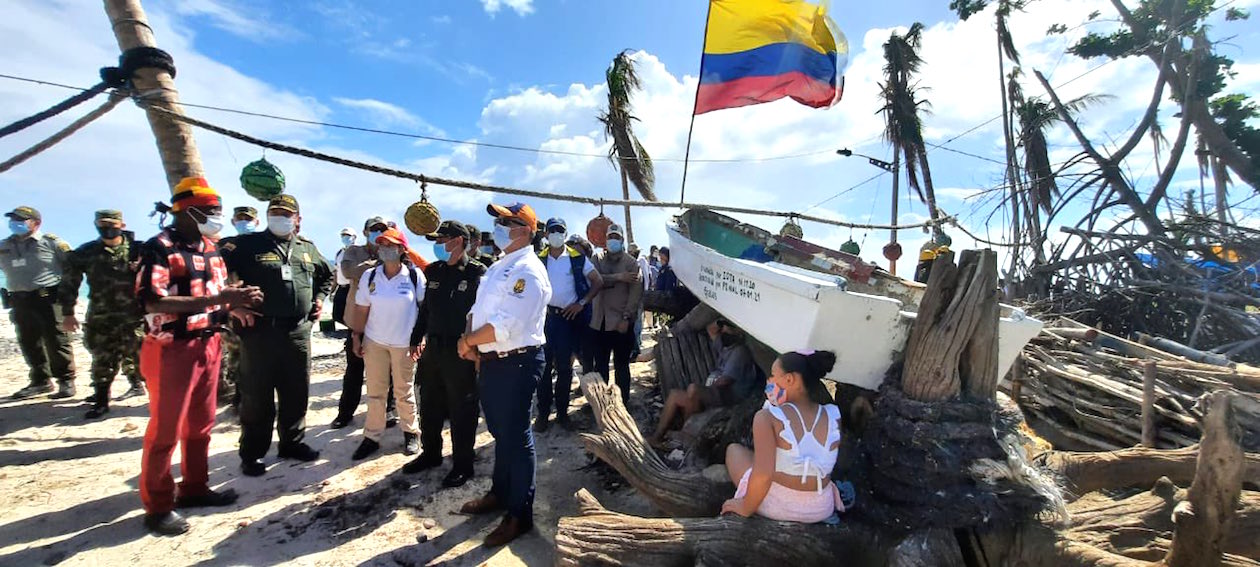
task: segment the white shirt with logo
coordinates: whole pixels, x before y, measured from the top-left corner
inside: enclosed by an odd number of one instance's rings
[[[506,352],[530,346],[542,346],[545,342],[544,332],[546,308],[552,296],[552,288],[545,268],[531,247],[526,246],[505,256],[490,267],[483,278],[471,311],[471,327],[474,331],[489,323],[495,330],[495,341],[477,346],[481,352]]]
[[[559,258],[550,255],[549,252],[545,261],[548,277],[552,290],[552,295],[548,305],[553,307],[564,308],[583,299],[577,296],[572,270],[573,261],[566,249]],[[595,270],[594,265],[587,259],[583,257],[582,277],[586,278]]]
[[[366,339],[390,348],[409,348],[412,331],[418,315],[419,305],[424,296],[426,281],[422,271],[416,270],[416,284],[413,288],[410,273],[411,268],[405,264],[392,279],[385,275],[384,266],[378,266],[362,274],[354,300],[357,305],[371,307],[364,329]]]

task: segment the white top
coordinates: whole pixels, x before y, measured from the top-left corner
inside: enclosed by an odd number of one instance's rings
[[[404,264],[394,278],[388,278],[384,272],[384,266],[378,266],[363,273],[356,292],[355,303],[361,306],[371,307],[364,329],[366,338],[376,343],[393,348],[409,348],[412,331],[419,313],[419,304],[423,300],[426,284],[423,272],[417,270],[416,284],[413,288],[410,274],[411,268]],[[374,272],[376,278],[370,278]]]
[[[567,248],[558,258],[551,256],[549,251],[545,261],[547,274],[552,290],[552,295],[548,305],[555,307],[564,308],[583,299],[577,296],[572,271],[572,261]],[[589,259],[583,258],[583,277],[587,277],[596,270]]]
[[[839,408],[833,404],[820,405],[812,425],[806,429],[803,417],[796,405],[788,402],[780,406],[775,406],[767,402],[762,406],[784,425],[780,437],[790,445],[791,449],[783,449],[776,446],[776,471],[794,476],[799,475],[802,483],[812,475],[816,480],[816,491],[821,492],[823,488],[822,479],[834,469],[838,454],[838,448],[833,450],[830,446],[840,441],[840,432],[834,424],[840,419]],[[791,422],[783,409],[791,408],[801,422],[802,432],[800,439],[795,438]],[[819,443],[815,435],[816,428],[821,426],[826,428],[825,443]]]
[[[540,346],[545,343],[544,330],[546,307],[552,296],[552,290],[545,268],[531,247],[527,246],[501,258],[488,269],[478,289],[475,303],[470,312],[472,329],[476,330],[487,324],[494,326],[496,340],[477,346],[481,352],[504,352],[530,346]]]
[[[346,249],[344,247],[336,253],[333,265],[334,272],[337,286],[348,286],[351,284],[351,280],[345,275],[341,267],[342,260]]]

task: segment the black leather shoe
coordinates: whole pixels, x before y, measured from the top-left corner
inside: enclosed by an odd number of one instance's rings
[[[379,450],[380,446],[379,443],[373,440],[365,438],[356,449],[352,456],[352,460],[362,460],[375,453]]]
[[[175,502],[176,508],[219,507],[222,506],[228,506],[236,502],[239,496],[233,489],[228,489],[221,492],[209,491],[204,494],[193,496],[180,495]]]
[[[58,388],[56,392],[50,395],[50,399],[64,399],[74,397],[76,394],[76,388],[73,382],[66,381],[58,383]]]
[[[189,523],[175,511],[158,514],[146,514],[144,518],[144,525],[151,531],[161,535],[180,535],[186,533],[190,528]]]
[[[341,429],[346,427],[350,424],[351,420],[339,417],[331,421],[330,428],[333,429]]]
[[[468,482],[472,477],[473,475],[471,471],[463,471],[456,469],[453,470],[444,477],[441,484],[444,488],[454,488],[462,486]]]
[[[26,399],[54,392],[54,386],[50,383],[32,384],[25,387],[12,394],[11,399]]]
[[[298,443],[298,444],[282,448],[278,450],[278,456],[283,459],[292,459],[305,462],[309,462],[319,459],[320,452],[313,449],[304,443]]]
[[[418,434],[412,433],[404,433],[404,446],[403,453],[406,455],[413,455],[419,452]]]
[[[567,415],[565,415],[556,419],[556,423],[565,430],[571,432],[576,430],[576,426],[571,419],[569,419]]]
[[[109,412],[109,408],[107,404],[102,404],[94,403],[90,409],[85,414],[85,419],[97,419]]]
[[[535,420],[533,426],[533,431],[537,433],[545,433],[549,428],[550,422],[549,415],[539,415]]]
[[[247,476],[256,477],[264,475],[266,471],[266,466],[263,459],[254,459],[252,460],[244,460],[241,462],[240,469],[243,474]]]
[[[404,465],[402,469],[403,473],[408,474],[413,474],[441,466],[443,458],[439,454],[429,453],[421,453],[417,458]]]
[[[145,387],[142,384],[138,383],[133,385],[121,395],[115,398],[116,402],[134,397],[138,397],[146,395]]]

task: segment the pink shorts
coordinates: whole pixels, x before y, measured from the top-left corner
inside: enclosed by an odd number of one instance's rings
[[[769,490],[757,509],[757,514],[770,519],[803,523],[814,523],[821,522],[831,516],[834,511],[844,511],[844,507],[834,483],[830,483],[827,488],[820,492],[814,491],[803,491],[788,488],[772,481]],[[747,487],[751,472],[751,468],[741,477],[734,498],[743,498],[747,492]]]

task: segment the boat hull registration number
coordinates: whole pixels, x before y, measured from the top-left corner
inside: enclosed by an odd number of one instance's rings
[[[719,299],[719,295],[728,295],[742,300],[756,303],[760,302],[761,295],[757,288],[757,282],[751,279],[739,276],[729,271],[709,265],[701,265],[699,272],[699,280],[702,284],[702,292],[705,298],[713,300]]]

